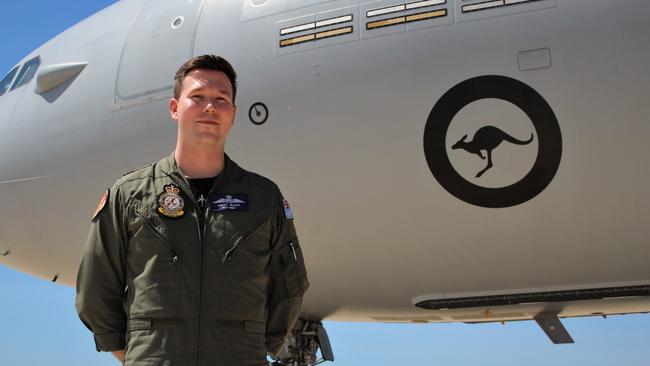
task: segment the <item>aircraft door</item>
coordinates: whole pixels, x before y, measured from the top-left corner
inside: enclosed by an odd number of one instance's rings
[[[179,66],[193,55],[195,36],[203,0],[146,0],[138,17],[131,28],[122,51],[117,76],[115,91],[115,102],[118,107],[124,107],[146,103],[151,101],[170,97],[173,89],[173,76]]]

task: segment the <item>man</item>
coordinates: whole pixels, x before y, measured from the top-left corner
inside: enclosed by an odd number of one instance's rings
[[[294,227],[291,209],[275,184],[267,179],[242,169],[224,154],[225,142],[235,117],[236,75],[231,65],[221,57],[207,55],[192,58],[177,71],[173,96],[169,104],[170,115],[178,124],[177,148],[171,156],[121,177],[105,194],[93,219],[77,280],[77,310],[82,321],[93,332],[97,351],[111,351],[125,365],[266,365],[266,353],[276,354],[298,316],[303,296],[308,284],[302,255]]]

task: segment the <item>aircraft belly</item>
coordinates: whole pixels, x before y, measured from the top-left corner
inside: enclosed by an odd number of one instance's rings
[[[388,308],[346,307],[325,315],[323,319],[333,321],[366,322],[397,323],[435,323],[458,322],[474,323],[491,322],[506,322],[524,320],[531,320],[539,314],[551,311],[558,311],[562,317],[600,316],[641,313],[647,313],[650,306],[650,301],[647,296],[638,298],[612,299],[555,303],[551,305],[542,303],[537,304],[490,307],[481,307],[465,309],[433,310],[426,310],[414,308]],[[323,312],[313,310],[312,304],[307,303],[303,304],[303,314],[307,317],[322,318]]]

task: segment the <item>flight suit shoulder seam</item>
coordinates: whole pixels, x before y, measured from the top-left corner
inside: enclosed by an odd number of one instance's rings
[[[121,179],[116,183],[116,187],[121,187],[125,184],[136,181],[141,180],[148,179],[152,179],[152,177],[144,176],[142,177],[132,177],[128,179]]]
[[[244,170],[245,174],[245,176],[248,175],[249,179],[256,180],[262,183],[266,186],[265,188],[273,190],[279,192],[279,187],[270,179],[257,173],[252,172]]]
[[[127,172],[121,175],[115,182],[115,186],[120,186],[127,183],[137,180],[152,178],[151,174],[155,169],[156,163],[151,163],[141,167]]]

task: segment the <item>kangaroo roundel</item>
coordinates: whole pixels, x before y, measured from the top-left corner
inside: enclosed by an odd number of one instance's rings
[[[550,183],[558,170],[562,153],[562,138],[557,118],[544,98],[528,85],[514,79],[502,76],[480,76],[461,82],[443,95],[430,112],[424,132],[424,151],[429,168],[442,187],[457,198],[474,205],[493,208],[514,206],[530,200],[542,192]]]

